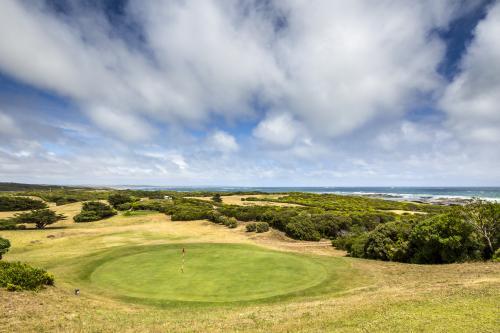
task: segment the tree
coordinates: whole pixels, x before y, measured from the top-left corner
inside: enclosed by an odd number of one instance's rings
[[[491,258],[496,249],[498,249],[500,241],[500,204],[486,201],[478,198],[474,198],[461,208],[461,214],[465,221],[472,226],[477,233],[481,236],[485,243],[487,248],[486,255],[487,258]]]
[[[0,237],[0,259],[2,259],[2,256],[6,253],[7,253],[11,245],[9,240],[4,238]]]
[[[41,229],[46,228],[44,227],[48,225],[67,218],[61,214],[57,214],[53,211],[49,209],[40,209],[38,210],[34,210],[30,212],[24,213],[16,214],[14,218],[17,223],[35,224],[37,229]]]
[[[222,203],[222,198],[220,194],[218,193],[217,193],[213,195],[212,200],[213,202],[218,203]]]

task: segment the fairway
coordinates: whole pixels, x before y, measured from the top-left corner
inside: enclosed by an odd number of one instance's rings
[[[134,254],[127,253],[122,256],[114,255],[112,259],[97,266],[90,276],[91,283],[95,286],[116,295],[147,300],[189,301],[202,302],[227,302],[256,300],[288,294],[309,288],[319,284],[327,278],[327,272],[322,264],[308,256],[268,250],[254,246],[235,244],[177,244],[175,245],[152,246]],[[183,247],[186,251],[183,266],[182,251]]]

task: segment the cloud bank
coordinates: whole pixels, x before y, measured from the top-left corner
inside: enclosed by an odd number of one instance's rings
[[[438,70],[446,59],[446,42],[439,33],[457,19],[485,2],[441,1],[396,2],[392,1],[200,1],[127,1],[123,11],[111,18],[103,7],[90,7],[86,2],[70,1],[64,11],[56,11],[48,2],[0,1],[0,72],[15,80],[70,104],[69,111],[51,112],[12,103],[11,94],[0,100],[0,136],[6,137],[0,147],[0,175],[5,178],[24,180],[47,179],[31,169],[36,164],[49,170],[52,178],[80,182],[141,182],[262,185],[295,184],[333,185],[388,184],[429,185],[442,178],[444,184],[499,184],[500,172],[493,167],[500,162],[497,145],[500,138],[500,41],[500,3],[494,2],[487,7],[487,16],[479,22],[461,59],[458,72],[450,83]],[[43,130],[37,136],[24,130],[28,126]],[[411,118],[417,110],[427,110],[419,119]]]

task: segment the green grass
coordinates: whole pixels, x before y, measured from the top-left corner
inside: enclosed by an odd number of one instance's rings
[[[328,276],[327,270],[321,263],[306,256],[267,250],[253,246],[232,244],[177,244],[141,248],[139,253],[129,254],[125,251],[115,251],[109,261],[100,260],[95,269],[90,275],[90,283],[114,294],[144,300],[161,300],[207,302],[228,302],[253,300],[288,294],[313,287],[324,281]],[[184,272],[181,271],[183,246],[187,250],[185,255]],[[124,257],[119,255],[125,253]]]
[[[127,211],[122,214],[122,216],[128,217],[139,216],[144,216],[158,213],[156,211],[146,210],[138,210],[136,211]]]

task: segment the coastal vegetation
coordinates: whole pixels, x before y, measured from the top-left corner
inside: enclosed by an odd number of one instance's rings
[[[34,209],[43,209],[48,207],[43,201],[30,198],[26,197],[12,196],[0,196],[0,212],[11,211],[18,211]]]
[[[476,200],[465,206],[441,206],[417,203],[381,203],[374,198],[343,197],[335,204],[336,196],[315,194],[285,193],[269,195],[221,193],[221,202],[214,202],[214,193],[198,195],[188,192],[156,191],[151,199],[145,191],[65,189],[58,194],[62,202],[70,198],[89,199],[62,205],[46,201],[50,211],[4,212],[0,217],[18,227],[35,226],[24,230],[3,230],[0,246],[3,257],[0,278],[0,331],[97,331],[122,330],[132,327],[145,331],[325,331],[397,331],[402,327],[411,331],[434,330],[482,332],[495,330],[500,278],[498,259],[498,204]],[[457,326],[454,317],[472,315],[476,320]],[[49,215],[59,217],[52,223],[42,223]],[[51,194],[37,189],[38,199]],[[24,193],[9,193],[2,196],[18,197]],[[38,216],[43,229],[35,228]],[[83,292],[75,298],[74,288]],[[22,290],[34,290],[38,293],[27,293]],[[28,310],[30,317],[21,315]]]
[[[96,221],[110,217],[117,214],[109,205],[102,202],[96,201],[84,202],[80,213],[73,218],[75,222],[89,222]]]

